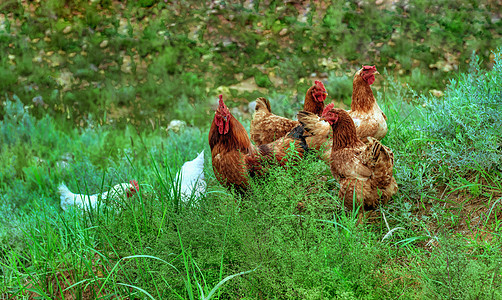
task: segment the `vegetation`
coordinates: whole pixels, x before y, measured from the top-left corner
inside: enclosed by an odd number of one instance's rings
[[[32,2],[21,0],[7,0],[0,3],[0,51],[5,54],[0,61],[0,92],[17,95],[25,105],[34,105],[33,114],[38,117],[49,114],[57,118],[64,117],[78,125],[85,125],[90,117],[99,123],[134,124],[150,123],[157,128],[172,118],[181,118],[193,125],[204,126],[208,121],[210,103],[218,88],[243,101],[248,101],[274,90],[282,93],[296,89],[301,94],[314,78],[351,76],[363,64],[375,64],[380,71],[385,68],[419,92],[444,89],[454,71],[467,71],[470,55],[475,50],[485,68],[493,63],[492,50],[502,43],[502,27],[499,13],[501,6],[495,1],[442,1],[422,0],[406,2],[378,1],[379,6],[370,1],[321,1],[308,4],[250,1],[179,2],[165,1],[75,1],[55,0]],[[350,80],[334,81],[330,91],[337,101],[350,101]],[[243,90],[238,83],[246,79],[253,86]]]
[[[399,4],[359,2],[313,3],[309,5],[250,2],[220,2],[202,3],[151,1],[9,1],[0,3],[0,66],[0,271],[0,293],[4,298],[81,299],[110,298],[171,299],[397,299],[497,299],[502,297],[501,245],[502,191],[502,131],[498,121],[502,114],[502,49],[494,49],[501,41],[500,5],[490,1],[478,4],[464,1],[416,1]],[[390,203],[360,220],[357,212],[347,212],[337,195],[337,185],[327,166],[311,157],[286,169],[273,168],[268,176],[252,180],[250,195],[240,196],[219,186],[212,171],[207,140],[214,96],[222,91],[235,99],[233,113],[249,128],[250,113],[241,107],[260,94],[270,98],[274,112],[293,117],[312,78],[322,78],[335,102],[350,103],[352,71],[362,64],[375,64],[382,74],[374,85],[376,97],[388,117],[389,132],[383,141],[395,154],[395,174],[400,190]],[[120,211],[61,211],[56,188],[64,180],[73,191],[92,194],[129,179],[139,180],[140,192],[134,197],[123,199]],[[184,203],[170,192],[182,162],[193,159],[202,149],[206,150],[205,173],[209,191],[205,197]],[[166,120],[181,118],[190,125],[182,131],[165,133]],[[241,88],[244,81],[251,89]]]

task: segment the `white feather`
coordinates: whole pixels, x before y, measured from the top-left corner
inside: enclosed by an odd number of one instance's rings
[[[356,117],[354,119],[354,117],[352,118],[354,122],[356,128],[360,126],[361,124],[361,119],[360,119]]]
[[[179,192],[181,196],[181,201],[187,202],[192,196],[195,198],[199,198],[205,194],[207,185],[205,181],[203,169],[204,169],[204,150],[198,154],[198,155],[194,160],[188,161],[184,163],[180,171],[177,173],[176,178],[179,188]]]
[[[126,191],[136,190],[132,184],[128,183],[124,183],[118,184],[113,187],[108,191],[101,194],[86,195],[82,194],[76,194],[72,193],[64,183],[61,183],[58,188],[58,192],[60,195],[60,202],[61,206],[64,211],[68,211],[70,207],[74,206],[80,209],[86,210],[90,208],[93,209],[97,208],[98,201],[102,200],[111,199],[118,199],[123,198]]]

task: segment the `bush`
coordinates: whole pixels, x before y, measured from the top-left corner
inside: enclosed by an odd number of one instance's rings
[[[428,158],[440,165],[445,164],[451,167],[465,169],[480,168],[489,170],[502,167],[502,125],[500,121],[502,117],[502,54],[499,50],[495,55],[495,64],[492,70],[485,72],[480,70],[478,57],[473,54],[470,66],[470,72],[466,74],[461,74],[457,80],[452,80],[445,93],[444,97],[438,99],[432,96],[422,98],[425,104],[422,112],[425,117],[423,124],[418,124],[416,129],[422,131],[425,139],[428,143],[425,151]]]

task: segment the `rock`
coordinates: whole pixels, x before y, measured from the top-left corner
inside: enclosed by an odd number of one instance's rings
[[[132,73],[132,60],[131,56],[127,55],[124,55],[123,57],[123,61],[121,67],[121,71],[124,73]]]
[[[323,57],[318,59],[318,63],[323,66],[325,66],[328,70],[332,70],[336,69],[340,67],[340,64],[332,59],[331,57],[325,58],[327,57]]]
[[[187,125],[185,121],[179,120],[172,120],[169,124],[166,131],[168,132],[171,131],[177,133],[185,129]]]
[[[104,40],[100,43],[100,47],[103,48],[107,47],[108,43],[109,43],[108,40]]]
[[[442,91],[434,89],[428,91],[434,96],[438,98],[442,97],[445,94]]]
[[[117,31],[120,35],[127,36],[129,35],[129,24],[127,19],[121,18],[119,21],[119,27]]]
[[[58,77],[57,76],[56,81],[63,89],[63,91],[67,91],[70,90],[73,84],[74,80],[73,73],[66,69],[63,69],[60,73]]]
[[[216,92],[218,95],[221,94],[223,95],[223,99],[225,100],[232,96],[231,95],[230,88],[226,86],[221,86],[216,89]],[[217,107],[218,105],[218,97],[216,96],[215,98],[211,100],[211,102],[216,104]]]
[[[234,73],[234,78],[238,81],[242,81],[244,78],[244,74],[242,73],[236,73],[235,75]]]
[[[248,112],[253,113],[255,111],[256,105],[256,101],[253,101],[249,103],[248,106]]]
[[[42,105],[40,106],[44,106],[47,104],[43,101],[43,97],[39,95],[35,97],[32,99],[32,103],[33,102],[35,106]]]
[[[56,163],[56,167],[59,169],[65,169],[69,167],[71,162],[74,160],[74,155],[71,153],[64,153]]]
[[[71,32],[72,29],[71,26],[67,25],[69,26],[67,26],[63,29],[63,33],[65,34],[69,34],[67,33]]]
[[[288,33],[288,29],[286,28],[284,28],[280,30],[279,35],[282,36],[286,35]]]
[[[273,85],[276,87],[282,86],[284,84],[283,79],[277,76],[275,72],[274,73],[273,71],[268,73],[268,76]]]
[[[242,113],[238,107],[234,107],[230,109],[231,113],[234,117],[241,118],[243,114]]]
[[[266,88],[258,87],[253,76],[242,81],[237,84],[232,85],[226,88],[230,91],[230,89],[236,90],[237,94],[241,94],[245,92],[250,92],[258,91],[264,94],[268,91]],[[225,95],[223,92],[222,95],[223,93],[225,97]]]

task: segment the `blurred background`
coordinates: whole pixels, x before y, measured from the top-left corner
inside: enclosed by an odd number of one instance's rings
[[[0,101],[15,94],[38,117],[48,114],[61,121],[66,120],[76,126],[84,126],[90,122],[147,125],[153,127],[165,126],[171,119],[181,119],[191,125],[206,126],[212,115],[210,107],[219,92],[230,98],[230,106],[238,106],[246,114],[246,104],[259,96],[273,96],[275,92],[290,95],[281,101],[295,111],[302,105],[303,95],[314,79],[322,79],[327,85],[330,100],[350,103],[352,76],[361,65],[375,65],[381,73],[385,70],[400,82],[419,92],[441,96],[446,85],[458,72],[467,71],[473,50],[480,58],[482,67],[491,67],[494,59],[493,50],[502,44],[502,1],[419,0],[415,1],[191,1],[35,0],[4,0],[0,5]],[[374,87],[385,85],[381,76]],[[5,114],[4,106],[0,106],[0,118]]]

